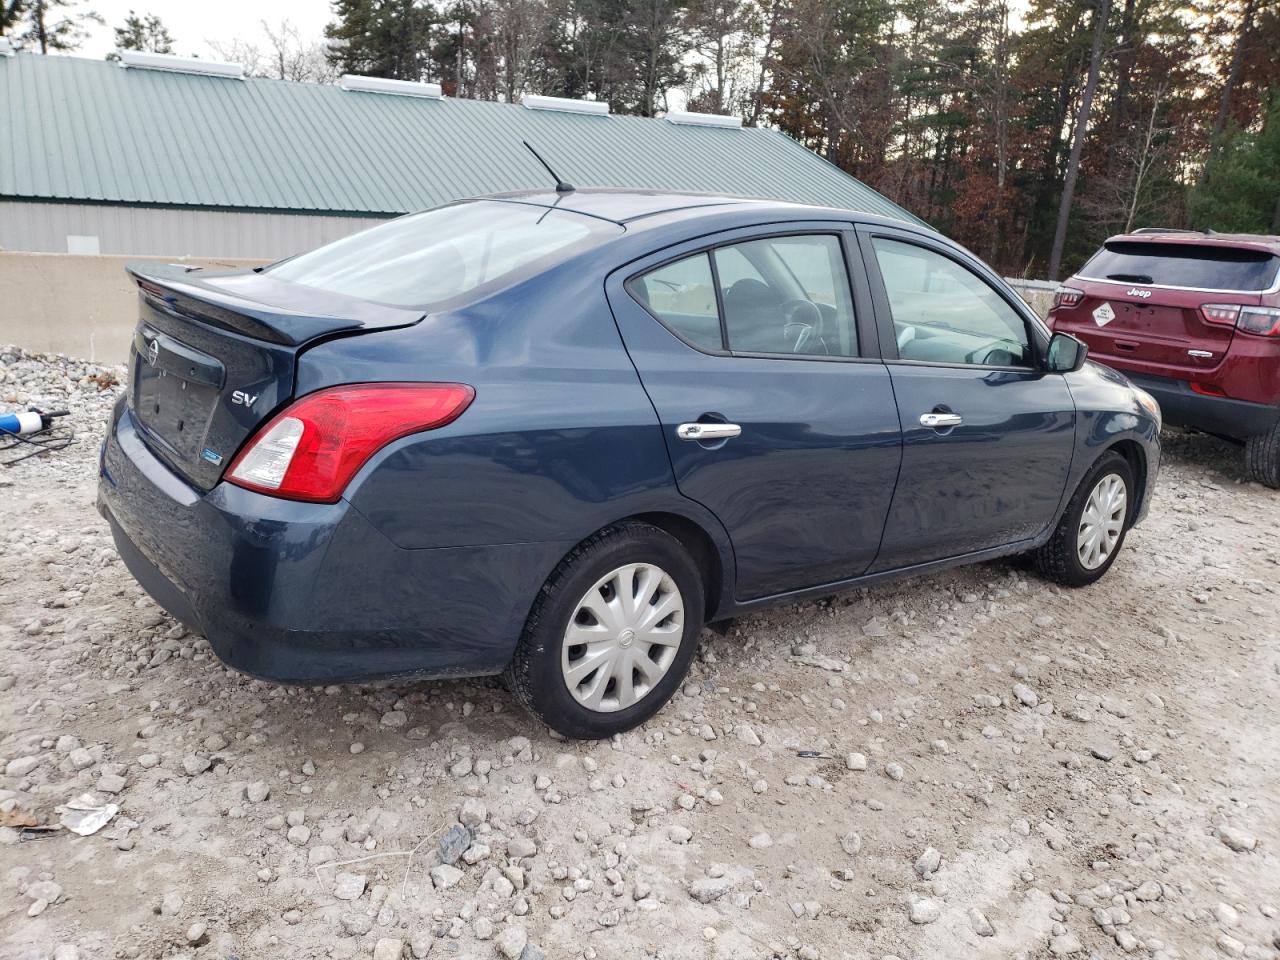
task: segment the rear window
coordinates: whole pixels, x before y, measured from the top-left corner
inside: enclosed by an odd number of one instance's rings
[[[579,214],[526,204],[496,201],[468,201],[406,216],[342,239],[268,268],[273,277],[338,294],[400,307],[436,308],[476,299],[532,275],[576,253],[623,233],[619,225]]]
[[[1104,279],[1130,283],[1196,288],[1208,290],[1257,292],[1268,289],[1275,283],[1278,259],[1264,252],[1238,248],[1150,242],[1114,241],[1108,243],[1081,269],[1079,276],[1086,279]]]

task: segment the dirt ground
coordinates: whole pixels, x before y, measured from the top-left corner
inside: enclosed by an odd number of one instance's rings
[[[1170,435],[1153,510],[1104,582],[1084,591],[1060,591],[1015,562],[994,563],[773,611],[734,623],[725,637],[708,632],[686,688],[647,728],[598,744],[558,742],[521,712],[495,680],[298,689],[258,683],[218,666],[204,642],[170,620],[133,584],[93,506],[96,437],[111,396],[86,380],[97,368],[65,361],[53,374],[10,353],[0,401],[71,398],[83,439],[67,450],[0,472],[0,819],[0,958],[490,958],[735,958],[1280,957],[1280,494],[1243,483],[1236,451],[1209,439]],[[84,794],[120,809],[97,834],[22,831],[23,823],[58,824],[58,807]]]

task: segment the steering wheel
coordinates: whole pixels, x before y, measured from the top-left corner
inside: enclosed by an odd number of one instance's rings
[[[780,308],[784,318],[783,337],[791,343],[791,353],[815,352],[807,348],[817,338],[825,353],[825,345],[821,343],[823,321],[821,311],[812,301],[801,299],[791,299],[783,303]]]

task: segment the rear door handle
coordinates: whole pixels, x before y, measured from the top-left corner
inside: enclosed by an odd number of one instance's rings
[[[716,423],[695,422],[681,424],[676,428],[677,435],[680,439],[690,441],[708,441],[734,438],[741,434],[742,430],[740,425],[728,423]]]
[[[964,419],[960,414],[931,412],[920,415],[919,421],[922,427],[934,429],[943,429],[961,425]]]

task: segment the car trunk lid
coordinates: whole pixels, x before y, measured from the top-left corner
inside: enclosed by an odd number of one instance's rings
[[[422,311],[383,306],[292,284],[255,271],[197,274],[185,266],[145,264],[126,268],[139,287],[140,314],[129,359],[129,403],[147,445],[175,471],[200,490],[211,490],[239,447],[260,423],[292,396],[297,356],[306,346],[318,340],[410,325],[422,319]]]

